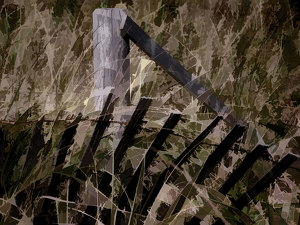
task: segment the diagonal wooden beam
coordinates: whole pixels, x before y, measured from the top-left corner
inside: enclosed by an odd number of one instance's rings
[[[216,113],[225,117],[224,120],[233,126],[237,123],[246,125],[246,122],[239,118],[233,114],[231,109],[224,104],[223,101],[219,100],[211,91],[206,88],[198,81],[196,77],[192,75],[170,55],[160,46],[147,34],[128,16],[127,16],[123,25],[121,25],[121,30],[124,37],[128,37],[143,51],[154,61],[159,65],[180,84]]]

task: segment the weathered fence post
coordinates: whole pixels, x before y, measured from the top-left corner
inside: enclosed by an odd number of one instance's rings
[[[111,91],[113,94],[114,98],[118,98],[117,106],[123,107],[129,105],[130,101],[129,86],[130,88],[130,63],[128,55],[129,53],[129,39],[126,34],[123,38],[121,32],[121,28],[123,28],[127,16],[125,10],[113,8],[103,8],[97,9],[93,12],[93,36],[94,58],[94,79],[95,86],[94,90],[95,102],[95,110],[102,110],[107,97]],[[122,132],[124,131],[124,127],[114,124],[115,131],[114,135],[113,146],[117,146],[121,138]],[[105,169],[112,174],[114,174],[114,154]],[[118,114],[117,112],[114,116],[114,120],[127,121],[126,113]],[[116,207],[112,207],[113,216],[116,211]],[[112,178],[112,187],[115,180]]]
[[[130,66],[128,57],[129,50],[129,39],[122,37],[120,29],[125,22],[127,16],[125,10],[114,8],[102,8],[100,9],[96,9],[93,13],[93,31],[94,63],[94,79],[95,86],[94,90],[95,102],[95,110],[102,110],[105,100],[112,89],[115,89],[115,94],[120,97],[120,105],[129,105]]]

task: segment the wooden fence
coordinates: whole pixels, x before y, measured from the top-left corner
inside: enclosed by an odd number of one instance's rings
[[[216,116],[211,122],[181,153],[168,168],[163,171],[150,188],[144,185],[143,174],[149,174],[149,167],[157,157],[160,151],[164,151],[163,145],[181,118],[181,113],[171,113],[158,133],[148,148],[143,159],[131,176],[127,177],[126,182],[122,184],[124,188],[112,199],[117,205],[109,207],[100,206],[87,206],[84,213],[80,213],[76,219],[79,224],[95,224],[97,219],[106,224],[123,224],[134,223],[132,219],[132,212],[136,213],[135,223],[144,224],[150,210],[157,198],[164,185],[178,177],[183,165],[187,163],[201,144],[219,123],[222,119],[233,128],[207,158],[204,164],[191,181],[187,181],[181,192],[171,206],[167,205],[162,206],[156,219],[161,221],[177,213],[182,209],[187,198],[193,199],[197,192],[193,191],[198,185],[204,184],[205,179],[212,173],[227,153],[232,150],[233,146],[240,143],[247,129],[247,123],[241,119],[236,117],[232,111],[219,99],[202,85],[143,31],[131,18],[127,16],[121,33],[130,39],[185,88],[215,112]],[[112,91],[108,96],[88,144],[84,151],[81,161],[77,167],[73,177],[68,177],[59,173],[63,167],[69,147],[72,145],[78,124],[81,120],[81,114],[76,118],[62,134],[51,178],[43,195],[58,197],[59,193],[58,188],[62,182],[69,180],[68,200],[75,209],[82,199],[82,183],[91,177],[97,183],[99,191],[109,199],[113,190],[112,184],[113,174],[106,170],[99,171],[97,176],[93,177],[95,170],[91,167],[97,149],[103,137],[105,130],[109,127],[112,120],[115,103],[114,95]],[[128,122],[120,140],[113,153],[113,172],[121,177],[120,167],[129,147],[133,145],[136,136],[141,130],[143,119],[152,102],[152,98],[142,97],[136,107]],[[273,165],[272,169],[253,185],[248,187],[244,194],[236,201],[232,200],[232,213],[245,206],[268,187],[278,177],[298,159],[299,163],[299,156],[289,153]],[[252,150],[248,150],[244,159],[232,172],[218,190],[221,194],[226,195],[237,183],[259,158],[265,158],[268,154],[268,146],[258,144]],[[24,169],[24,174],[28,173],[37,160],[37,155],[45,143],[37,142],[41,135],[42,119],[36,123],[32,134]],[[46,198],[38,211],[34,216],[34,224],[54,224],[58,222],[54,199]],[[9,213],[11,217],[18,218],[22,217],[20,209],[25,208],[26,192],[18,192],[16,206],[12,205]],[[187,217],[184,224],[198,224],[202,219],[195,215],[194,217]],[[222,219],[216,218],[214,224],[223,224]],[[137,189],[142,189],[142,196],[137,196]],[[96,217],[100,209],[100,218]],[[135,208],[131,208],[134,202]]]

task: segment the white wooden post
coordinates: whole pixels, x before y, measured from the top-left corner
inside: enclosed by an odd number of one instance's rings
[[[95,102],[95,110],[101,110],[108,95],[112,89],[115,89],[115,94],[120,97],[119,105],[129,105],[130,98],[129,94],[130,78],[130,67],[128,55],[129,53],[129,38],[122,38],[120,29],[125,22],[127,16],[125,10],[114,8],[102,8],[100,9],[96,9],[93,13],[93,35],[94,57],[94,78],[95,86],[94,90]]]
[[[103,107],[109,93],[113,90],[114,96],[119,98],[118,106],[125,106],[129,105],[130,101],[129,89],[130,85],[130,63],[128,55],[129,53],[129,38],[123,38],[121,32],[127,16],[125,10],[113,8],[103,8],[97,9],[93,12],[93,36],[94,58],[94,82],[95,110],[102,110]],[[113,142],[113,146],[116,147],[120,140],[123,128],[115,124],[114,126],[115,130]],[[114,174],[114,160],[112,156],[105,169],[113,174]],[[114,120],[126,120],[126,115],[115,115]],[[116,208],[112,206],[112,215],[116,214]]]

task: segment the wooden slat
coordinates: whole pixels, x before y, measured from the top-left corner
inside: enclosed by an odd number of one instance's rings
[[[132,145],[134,141],[134,137],[138,132],[141,126],[144,117],[152,101],[151,98],[142,97],[139,102],[124,131],[121,139],[114,153],[114,172],[117,173],[121,162],[126,153],[127,148]],[[104,195],[109,196],[111,192],[111,188],[110,184],[112,180],[112,175],[107,172],[103,172],[99,180],[98,187],[99,191],[103,193]],[[95,218],[95,206],[88,206],[85,212],[92,213]],[[82,220],[85,221],[87,216],[84,216]]]
[[[59,172],[62,168],[69,148],[73,143],[74,139],[73,139],[76,133],[76,128],[77,130],[79,119],[77,122],[75,118],[75,123],[73,122],[64,132],[60,141],[57,157],[56,161],[53,175],[50,182],[47,195],[55,197],[59,196],[58,195],[57,186],[59,185],[61,176],[55,172]]]
[[[27,153],[24,165],[22,174],[24,178],[33,168],[36,165],[38,158],[37,156],[40,150],[45,145],[44,140],[43,127],[44,117],[42,117],[36,124],[32,134],[30,145]]]
[[[232,172],[231,174],[221,187],[220,186],[219,192],[225,195],[229,192],[229,191],[243,176],[249,168],[253,165],[255,161],[265,153],[268,148],[267,146],[257,145],[251,152],[247,154],[245,158],[239,167]]]
[[[172,113],[167,120],[148,149],[145,156],[144,161],[144,170],[146,171],[149,167],[158,154],[158,153],[162,148],[163,143],[164,143],[167,138],[172,132],[173,129],[176,125],[180,119],[181,115],[182,114],[174,114]],[[125,207],[127,211],[128,210],[131,209],[127,207],[129,207],[127,197],[129,197],[129,199],[133,200],[135,195],[137,185],[142,167],[143,162],[141,162],[127,186],[125,192],[120,199],[119,204],[119,208],[121,209]]]
[[[171,164],[172,168],[174,164],[176,166],[178,167],[181,167],[194,152],[195,150],[200,144],[217,125],[223,118],[222,116],[217,116],[207,128],[202,132],[200,134],[190,145],[186,148],[174,162],[172,166]]]
[[[297,156],[291,153],[289,153],[281,159],[277,164],[254,185],[236,201],[232,203],[236,208],[241,210],[245,206],[253,199],[259,194],[267,188],[268,188],[270,184],[274,182],[277,177],[281,176],[284,171],[288,168],[297,160],[299,160],[299,156]],[[220,218],[213,223],[213,225],[220,225],[224,224],[224,223]]]
[[[119,225],[124,225],[128,224],[131,212],[122,212],[118,210],[117,213],[116,220],[114,224]],[[102,223],[103,224],[107,225],[111,224],[111,216],[110,218],[111,213],[111,209],[105,208],[103,208],[100,213],[100,220]],[[95,224],[95,219],[91,217],[87,216],[85,216],[81,221],[79,224],[80,225],[88,225]],[[134,224],[141,225],[145,223],[140,223],[146,219],[145,216],[141,215],[139,217],[139,221]],[[97,210],[96,206],[92,209],[96,211],[91,211],[87,214],[92,215],[96,215]]]
[[[225,138],[220,144],[209,156],[205,162],[196,181],[197,184],[201,184],[205,179],[214,169],[217,165],[230,149],[237,140],[242,136],[246,129],[246,126],[236,125]]]
[[[134,138],[134,136],[138,133],[138,129],[139,129],[142,122],[142,120],[146,113],[152,101],[152,99],[150,98],[142,97],[139,102],[127,126],[126,127],[122,137],[114,153],[114,170],[117,171],[120,164],[128,147],[133,144]]]
[[[64,132],[60,141],[57,156],[55,161],[54,172],[51,178],[46,195],[49,196],[58,197],[59,193],[58,187],[61,182],[63,182],[62,176],[55,172],[59,172],[62,168],[69,148],[74,142],[74,137],[76,133],[76,130],[81,119],[81,113],[77,117],[69,126]],[[57,216],[55,213],[56,210],[55,201],[49,199],[45,199],[42,206],[41,211],[38,215],[33,218],[34,224],[42,224],[47,221],[53,224],[57,223]]]
[[[89,142],[88,145],[85,150],[81,161],[79,165],[79,168],[84,168],[88,166],[94,161],[93,157],[102,138],[105,131],[110,124],[110,122],[113,116],[112,115],[114,104],[112,101],[113,94],[111,92],[108,96],[102,111],[95,127],[93,133]]]
[[[134,136],[137,134],[140,127],[142,123],[142,120],[148,109],[152,101],[152,99],[143,97],[144,98],[141,98],[133,114],[131,117],[129,122],[125,129],[121,139],[115,151],[114,152],[114,171],[117,172],[119,168],[121,162],[125,154],[128,147],[132,145],[134,140]],[[111,174],[104,172],[100,180],[98,189],[104,193],[108,193],[107,188],[109,188],[111,180],[112,180]]]
[[[100,114],[100,116],[95,127],[92,135],[87,147],[84,152],[81,162],[79,164],[79,169],[77,169],[75,173],[75,177],[83,181],[87,181],[87,176],[85,175],[89,173],[89,166],[92,164],[94,155],[97,149],[106,129],[108,128],[113,117],[113,113],[115,102],[113,99],[114,94],[110,92],[106,100],[103,108]],[[80,194],[80,184],[76,179],[71,179],[69,187],[69,193],[68,197],[70,201],[76,202]],[[92,208],[86,210],[94,210]],[[84,174],[83,169],[85,172]]]
[[[220,100],[209,90],[202,85],[197,79],[196,77],[192,75],[181,65],[160,46],[147,34],[127,15],[123,28],[121,28],[123,35],[128,37],[143,51],[153,60],[159,65],[180,84],[205,104],[211,109],[219,115],[224,115],[232,111],[229,107],[228,107]],[[225,121],[229,123],[232,127],[237,123],[246,125],[246,122],[231,113],[230,115],[225,118]]]
[[[195,216],[192,218],[192,219],[184,223],[184,225],[191,225],[200,224],[200,223],[202,220]]]
[[[205,162],[195,182],[197,184],[202,184],[205,179],[214,169],[217,165],[230,149],[233,145],[243,134],[246,129],[246,127],[241,125],[236,125],[218,146],[210,155]],[[166,215],[162,216],[161,220],[162,219],[167,215],[175,214],[176,213],[180,211],[186,199],[186,197],[185,196],[181,194],[176,201],[178,203],[175,203],[175,207],[170,208]],[[186,190],[191,185],[189,185],[183,190]]]
[[[153,186],[151,191],[144,190],[146,191],[143,191],[147,193],[147,194],[143,199],[143,200],[141,203],[142,208],[141,210],[141,214],[146,215],[147,213],[147,211],[153,204],[160,191],[164,184],[169,173],[169,170],[167,169],[165,169],[162,173],[157,181],[154,186]]]
[[[78,124],[81,120],[82,114],[79,114],[76,118],[68,127],[64,132],[60,141],[57,156],[55,162],[54,171],[58,171],[62,169],[69,147],[73,144],[74,140],[75,139],[73,139],[76,133],[76,130],[78,126]]]
[[[274,182],[277,177],[281,176],[284,171],[294,162],[298,159],[299,159],[299,157],[291,153],[289,153],[279,161],[266,175],[262,178],[251,188],[245,193],[236,201],[234,205],[238,208],[240,209],[245,206],[254,198],[261,192],[265,189],[269,187],[270,184]]]
[[[75,173],[75,177],[83,181],[87,180],[86,174],[82,172],[83,168],[87,174],[89,172],[89,168],[88,168],[93,161],[93,159],[94,155],[107,127],[109,127],[112,117],[113,107],[114,109],[113,93],[109,93],[103,108],[100,114],[100,116],[94,129],[93,133],[85,150],[84,151],[81,162],[79,164],[79,168]],[[69,195],[68,197],[70,201],[77,201],[77,198],[79,194],[80,188],[80,184],[77,180],[73,179],[71,179],[69,187]]]
[[[24,180],[35,166],[38,160],[37,156],[40,150],[44,147],[45,143],[44,144],[43,127],[44,117],[43,117],[35,124],[31,137],[30,142],[25,161],[23,168],[22,175],[21,179]],[[21,212],[20,214],[20,209],[23,209],[27,198],[28,197],[26,192],[24,191],[20,191],[16,196],[17,201],[16,202],[17,206],[12,206],[8,214],[12,217],[19,218],[19,220],[22,216]]]
[[[2,162],[0,166],[0,177],[2,173],[2,169],[3,171],[5,167],[5,163],[7,156],[6,148],[8,145],[7,131],[0,127],[0,158],[0,162]],[[2,179],[4,178],[0,178],[0,198],[4,198],[3,197],[5,193],[5,185],[2,184],[6,182],[2,182]]]
[[[228,178],[224,183],[219,189],[219,192],[225,195],[229,192],[230,189],[234,187],[234,186],[244,175],[249,168],[253,165],[255,161],[265,153],[267,152],[268,146],[258,145],[249,153],[248,153],[242,162],[240,166],[233,171]],[[198,223],[202,220],[195,216],[188,222],[184,224],[189,225],[196,224]]]
[[[96,221],[92,217],[84,215],[82,219],[78,224],[81,225],[91,224],[95,224]],[[86,214],[91,215],[94,217],[96,214],[97,216],[97,207],[89,207],[89,205],[85,211]],[[104,224],[106,224],[105,222]]]
[[[200,133],[186,149],[178,156],[170,166],[169,168],[165,169],[163,173],[161,174],[159,179],[154,186],[151,191],[147,198],[143,201],[141,205],[143,206],[142,213],[143,214],[147,213],[148,208],[152,206],[162,187],[167,180],[170,175],[171,174],[172,174],[176,167],[181,167],[189,158],[195,151],[200,144],[207,136],[216,126],[222,118],[222,116],[217,116],[204,130],[204,131]]]
[[[291,168],[295,169],[299,171],[300,171],[300,158],[294,162],[291,166]]]

